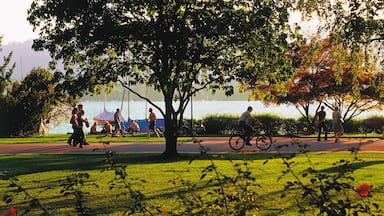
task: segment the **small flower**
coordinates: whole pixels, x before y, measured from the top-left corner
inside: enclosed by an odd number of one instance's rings
[[[362,184],[356,188],[355,189],[356,193],[357,192],[356,196],[361,197],[366,197],[368,196],[370,191],[372,187],[373,186],[366,183],[365,183],[363,184]]]
[[[3,212],[2,215],[3,216],[17,216],[17,212],[15,208],[11,207],[13,208],[10,208],[10,209]]]
[[[176,179],[172,179],[171,182],[172,184],[176,185],[177,182]]]
[[[169,210],[165,209],[164,210],[163,208],[162,213],[169,213]]]

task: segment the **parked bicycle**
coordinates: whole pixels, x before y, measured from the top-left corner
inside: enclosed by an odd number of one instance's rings
[[[268,150],[272,145],[273,140],[272,139],[272,135],[271,131],[266,128],[262,126],[260,126],[255,128],[251,131],[250,143],[253,144],[251,145],[255,144],[257,148],[261,149],[262,150]],[[245,134],[244,130],[241,129],[236,131],[230,136],[229,141],[229,145],[231,149],[238,151],[242,149],[243,149],[246,144],[246,139],[244,134]]]
[[[181,136],[191,136],[195,137],[202,136],[205,132],[206,131],[205,126],[203,122],[193,122],[193,126],[191,130],[190,124],[192,123],[185,121],[182,127],[182,129],[180,135]]]

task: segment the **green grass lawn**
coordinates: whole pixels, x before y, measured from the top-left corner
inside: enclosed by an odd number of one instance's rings
[[[9,138],[0,138],[0,144],[8,144],[43,143],[66,143],[70,135],[71,134],[52,134],[44,136],[21,137]],[[90,142],[149,142],[164,142],[166,138],[162,137],[158,138],[152,135],[148,140],[146,137],[146,133],[140,133],[133,136],[129,135],[122,137],[115,137],[100,135],[87,135],[87,141]],[[383,135],[374,133],[367,134],[347,133],[343,137],[368,137],[379,138]],[[179,137],[177,141],[190,141],[192,137]],[[300,135],[299,133],[298,137],[310,137],[316,138],[318,134],[304,135]],[[329,137],[331,138],[335,135],[329,133]],[[215,137],[213,134],[208,137]]]
[[[128,184],[133,190],[142,192],[143,196],[138,196],[147,208],[159,208],[163,215],[176,215],[193,202],[194,198],[200,197],[201,202],[220,197],[217,193],[217,185],[215,169],[210,169],[213,162],[222,182],[225,178],[234,180],[239,173],[239,167],[243,170],[249,169],[250,174],[254,179],[248,188],[255,193],[256,199],[251,201],[259,206],[249,214],[260,215],[298,215],[295,197],[301,196],[298,191],[294,191],[285,197],[280,197],[287,181],[293,181],[292,175],[281,176],[285,168],[281,159],[277,158],[273,159],[271,154],[217,154],[209,155],[212,160],[203,155],[193,154],[183,154],[180,159],[171,161],[165,160],[158,155],[152,154],[115,154],[112,159],[116,165],[127,166],[122,170],[126,171]],[[38,199],[52,215],[75,215],[75,200],[73,195],[64,196],[60,191],[63,190],[62,181],[73,174],[88,173],[91,177],[85,180],[83,188],[76,188],[85,192],[83,205],[89,208],[89,215],[122,215],[131,205],[140,206],[136,203],[132,203],[123,192],[128,192],[127,185],[123,185],[116,177],[114,170],[108,169],[109,165],[104,155],[50,155],[24,154],[22,155],[0,155],[0,170],[3,175],[15,177],[15,182],[32,197]],[[373,197],[369,199],[384,207],[384,182],[382,176],[384,169],[384,154],[378,153],[360,153],[359,158],[363,161],[357,161],[354,165],[353,177],[357,180],[352,184],[368,183],[373,185],[372,193]],[[335,162],[342,160],[352,160],[354,156],[349,153],[310,153],[310,161],[317,170],[329,174],[335,172]],[[22,212],[27,209],[31,198],[24,199],[23,192],[11,193],[10,181],[3,179],[0,183],[0,194],[4,195],[11,194],[14,199],[7,205],[2,198],[0,204],[0,211],[12,207]],[[292,169],[296,172],[306,169],[310,166],[306,158],[301,155],[293,160],[295,164]],[[227,183],[223,190],[227,193],[243,192],[243,190]],[[26,215],[40,215],[41,212],[34,210]],[[352,193],[350,199],[360,199]],[[182,203],[179,197],[185,197]]]

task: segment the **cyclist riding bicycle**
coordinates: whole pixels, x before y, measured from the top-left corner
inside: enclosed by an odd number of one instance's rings
[[[252,106],[248,106],[247,110],[241,114],[241,115],[239,119],[239,126],[244,132],[244,138],[246,142],[246,145],[251,145],[250,143],[251,133],[253,129],[253,127],[251,126],[255,121],[257,124],[261,124],[256,119],[251,116],[251,114],[253,110]]]

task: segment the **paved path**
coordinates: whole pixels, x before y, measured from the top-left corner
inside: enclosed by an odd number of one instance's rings
[[[27,154],[31,153],[44,154],[97,154],[104,153],[106,149],[123,153],[162,153],[165,148],[165,143],[112,143],[109,145],[104,145],[100,143],[91,143],[83,148],[73,147],[63,143],[40,143],[38,144],[0,144],[0,154]],[[384,140],[377,138],[342,138],[340,143],[334,143],[334,139],[331,138],[330,140],[317,142],[316,139],[310,138],[278,138],[274,138],[275,142],[275,145],[288,145],[280,150],[283,152],[297,152],[298,148],[297,145],[290,145],[295,142],[309,145],[308,149],[309,151],[324,152],[332,152],[347,151],[352,148],[357,148],[360,144],[360,151],[369,152],[384,152]],[[201,145],[205,146],[210,153],[224,153],[235,152],[228,146],[228,138],[224,137],[213,138],[205,137],[200,137]],[[178,144],[178,153],[198,153],[200,150],[198,143],[189,142]],[[241,151],[245,153],[260,152],[276,152],[276,149],[272,147],[269,151],[260,151],[254,146],[247,146]]]

